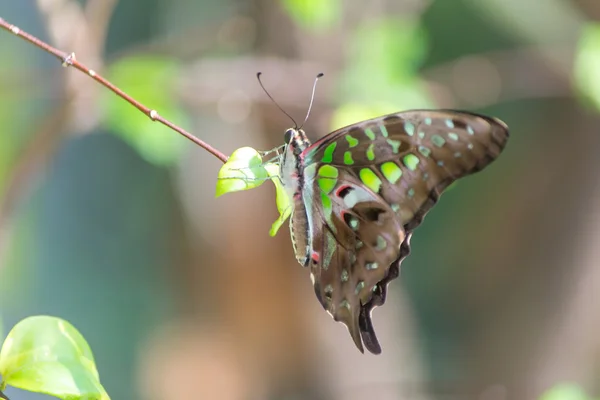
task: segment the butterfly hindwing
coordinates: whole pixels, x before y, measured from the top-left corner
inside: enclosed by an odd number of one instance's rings
[[[409,252],[410,235],[447,186],[460,177],[479,171],[499,155],[508,137],[507,127],[500,120],[464,112],[418,110],[389,115],[345,127],[330,134],[306,149],[300,157],[303,161],[303,199],[309,226],[309,251],[316,294],[324,308],[337,320],[345,324],[358,348],[362,351],[361,339],[369,351],[376,354],[381,351],[371,323],[370,315],[373,308],[384,304],[388,283],[398,276],[400,263]]]
[[[370,309],[365,318],[363,306],[372,303],[374,296],[385,297],[385,288],[380,288],[380,283],[386,279],[389,267],[398,257],[398,251],[405,238],[404,231],[399,219],[393,210],[357,178],[350,175],[342,179],[324,178],[322,174],[332,171],[329,166],[322,166],[317,176],[303,195],[317,200],[321,204],[315,204],[308,213],[312,233],[311,244],[311,270],[315,285],[315,292],[322,305],[336,321],[342,322],[347,326],[356,345],[362,351],[364,342],[368,350],[374,353],[381,351],[370,322]],[[323,180],[333,183],[331,192]]]

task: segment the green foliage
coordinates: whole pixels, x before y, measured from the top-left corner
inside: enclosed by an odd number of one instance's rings
[[[109,397],[100,383],[98,374],[90,347],[80,333],[70,324],[62,319],[46,316],[36,316],[27,318],[18,323],[9,333],[0,351],[0,374],[4,380],[0,384],[0,390],[8,385],[30,391],[47,394],[66,400],[84,399],[89,400],[108,400]]]
[[[0,91],[0,125],[2,129],[0,136],[0,196],[2,196],[9,176],[16,160],[22,148],[36,132],[31,128],[40,122],[32,116],[44,113],[49,102],[37,94],[38,87],[19,84],[24,70],[22,65],[40,65],[40,53],[34,49],[23,47],[22,43],[9,36],[3,35],[0,44],[2,51],[2,61],[0,65],[0,82],[4,82]]]
[[[332,129],[336,129],[355,123],[390,113],[397,112],[399,109],[390,103],[381,103],[372,105],[357,103],[347,103],[338,107],[332,115],[331,122]]]
[[[221,168],[218,174],[218,178],[216,188],[216,198],[226,193],[247,190],[260,186],[267,180],[271,180],[275,184],[276,190],[276,203],[280,216],[273,224],[270,230],[270,235],[274,236],[283,223],[290,215],[292,209],[289,198],[279,179],[279,165],[272,163],[263,163],[261,155],[257,150],[249,147],[244,147],[234,151],[231,155],[228,160]]]
[[[278,230],[291,215],[293,207],[287,194],[279,178],[279,166],[271,163],[265,166],[273,183],[274,183],[276,190],[276,204],[279,214],[280,214],[277,220],[273,223],[269,233],[271,236],[275,236]]]
[[[600,24],[594,23],[590,23],[582,32],[575,59],[574,72],[574,76],[575,86],[582,96],[587,99],[596,110],[600,110]]]
[[[226,193],[247,190],[260,186],[268,179],[269,174],[263,164],[260,153],[254,149],[249,147],[243,147],[234,151],[219,171],[216,188],[216,198]]]
[[[328,29],[338,23],[342,14],[342,5],[341,0],[281,0],[282,5],[294,22],[306,29],[316,31]]]
[[[179,68],[178,64],[173,60],[156,56],[137,56],[123,59],[111,65],[107,72],[107,78],[143,104],[155,110],[161,115],[182,125],[186,125],[187,115],[176,106],[172,92]],[[138,151],[141,156],[149,162],[158,165],[170,165],[176,162],[182,154],[186,144],[186,140],[160,124],[152,122],[147,116],[135,111],[129,103],[115,98],[112,93],[106,92],[104,105],[107,112],[106,122],[111,130]]]
[[[418,21],[390,18],[363,24],[357,28],[350,41],[348,66],[340,81],[340,97],[346,102],[333,114],[332,123],[333,129],[369,118],[405,109],[432,107],[432,102],[426,94],[418,73],[427,53],[428,45],[425,31]]]
[[[570,383],[561,383],[553,387],[545,392],[538,400],[593,400],[592,397],[588,396],[582,388],[578,385]]]

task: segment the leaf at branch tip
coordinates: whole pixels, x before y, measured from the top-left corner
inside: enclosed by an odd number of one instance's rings
[[[258,151],[249,147],[244,147],[234,151],[220,170],[218,174],[215,197],[218,197],[226,193],[252,189],[261,185],[270,177],[263,164],[262,159]]]
[[[58,318],[46,316],[36,316],[27,318],[18,323],[9,333],[0,351],[0,372],[5,384],[25,390],[51,395],[64,400],[84,399],[89,400],[109,400],[109,397],[100,383],[98,374],[90,347],[80,333],[70,324],[66,321]]]
[[[280,227],[281,227],[287,218],[290,217],[292,210],[292,204],[288,195],[279,178],[279,166],[275,164],[269,163],[265,167],[276,189],[276,204],[280,215],[273,224],[269,232],[270,236],[275,236]]]

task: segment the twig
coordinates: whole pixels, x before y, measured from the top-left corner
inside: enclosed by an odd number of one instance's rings
[[[0,27],[20,37],[41,49],[53,55],[59,59],[64,67],[71,66],[88,75],[92,78],[111,91],[131,104],[147,116],[153,121],[157,121],[175,131],[188,139],[218,158],[223,163],[227,161],[227,157],[219,151],[187,131],[159,115],[157,111],[147,107],[136,100],[117,87],[93,70],[76,60],[74,53],[68,54],[53,47],[33,36],[23,31],[15,25],[10,24],[0,17]]]
[[[4,393],[0,390],[0,399],[10,400]]]

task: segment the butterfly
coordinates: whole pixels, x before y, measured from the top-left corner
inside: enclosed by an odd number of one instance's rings
[[[335,320],[345,324],[357,348],[364,353],[364,348],[375,355],[381,353],[381,347],[376,336],[371,319],[373,308],[384,305],[389,283],[399,276],[400,263],[409,254],[411,234],[421,223],[426,213],[435,205],[444,189],[458,179],[481,170],[499,156],[506,144],[509,134],[507,125],[498,119],[469,112],[448,110],[413,110],[386,115],[347,126],[336,130],[312,144],[301,127],[287,129],[284,134],[284,145],[279,158],[279,178],[292,205],[290,228],[296,259],[303,266],[309,268],[316,296],[323,307]]]

